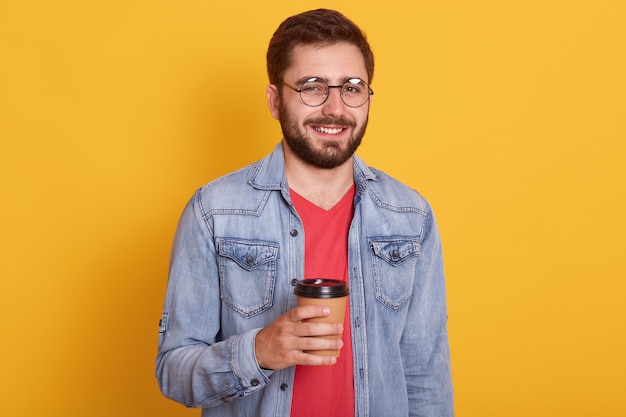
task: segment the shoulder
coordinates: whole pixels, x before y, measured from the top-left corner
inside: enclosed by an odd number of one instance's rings
[[[200,187],[196,192],[206,197],[216,194],[220,194],[228,190],[232,191],[236,189],[238,190],[246,185],[251,175],[260,161],[254,163],[231,172],[212,180]]]
[[[429,202],[418,191],[386,173],[373,167],[367,167],[373,175],[366,183],[365,191],[375,202],[379,206],[393,211],[406,212],[418,212],[425,215],[431,213],[431,208]]]
[[[226,213],[235,213],[248,214],[258,212],[260,202],[266,199],[264,196],[270,191],[257,189],[251,185],[250,180],[251,177],[257,169],[260,161],[225,175],[214,180],[197,189],[193,197],[196,203],[205,217],[213,214]]]

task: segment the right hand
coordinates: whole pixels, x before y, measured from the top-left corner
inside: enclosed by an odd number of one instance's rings
[[[343,333],[343,325],[339,323],[309,323],[308,319],[327,316],[331,313],[329,307],[312,305],[297,307],[289,311],[258,332],[255,341],[255,351],[258,364],[263,368],[277,370],[296,365],[321,366],[326,365],[333,365],[337,359],[332,356],[321,356],[302,352],[306,350],[329,350],[340,349],[343,345],[341,338],[335,339],[325,338],[321,336],[337,335]]]

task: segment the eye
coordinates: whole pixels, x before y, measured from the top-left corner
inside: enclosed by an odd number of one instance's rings
[[[362,90],[357,86],[347,85],[343,87],[342,91],[345,93],[353,94],[357,94]]]
[[[303,94],[322,94],[327,90],[327,86],[325,82],[315,79],[311,79],[313,80],[309,80],[302,84],[301,90]]]
[[[350,79],[343,85],[342,90],[343,93],[352,94],[360,94],[367,89],[366,85],[362,80],[358,79]]]

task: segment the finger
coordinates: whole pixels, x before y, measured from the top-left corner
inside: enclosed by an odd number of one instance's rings
[[[319,355],[301,352],[293,356],[295,359],[298,365],[313,366],[324,366],[333,365],[337,362],[337,358],[334,356]]]
[[[296,323],[309,319],[313,318],[324,317],[330,315],[330,309],[328,306],[312,305],[304,306],[297,307],[289,311],[287,314],[289,321]]]
[[[301,322],[294,327],[294,331],[295,335],[300,337],[319,336],[330,336],[341,335],[343,332],[343,325],[340,323],[333,323],[311,322]]]
[[[294,345],[298,350],[305,351],[333,350],[337,350],[343,348],[343,342],[341,338],[333,337],[304,337],[302,338],[298,338]]]

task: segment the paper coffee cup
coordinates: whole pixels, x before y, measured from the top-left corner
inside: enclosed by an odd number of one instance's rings
[[[349,291],[347,283],[342,280],[319,278],[301,280],[297,282],[294,292],[297,298],[297,306],[316,305],[326,306],[330,308],[330,315],[326,317],[312,318],[307,321],[312,322],[337,323],[343,324],[345,316],[346,302]],[[320,350],[304,351],[307,353],[326,356],[340,357],[340,349],[336,350]],[[322,336],[326,338],[341,338],[341,334],[334,335]]]

